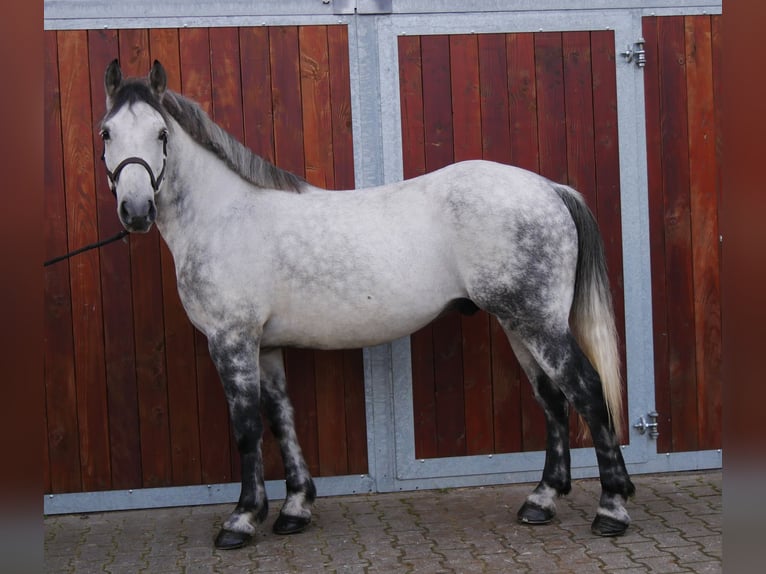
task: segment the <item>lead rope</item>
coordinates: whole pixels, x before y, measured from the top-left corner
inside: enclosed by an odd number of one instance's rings
[[[45,267],[69,258],[73,256],[92,249],[100,247],[119,240],[123,238],[129,234],[128,230],[123,230],[111,237],[82,247],[61,256],[59,256],[44,262],[44,267]]]

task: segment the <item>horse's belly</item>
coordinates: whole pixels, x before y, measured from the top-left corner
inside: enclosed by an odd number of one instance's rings
[[[371,304],[350,306],[347,302],[339,308],[325,307],[307,309],[293,308],[292,312],[273,315],[264,326],[261,346],[268,347],[290,346],[323,349],[340,349],[364,347],[384,343],[409,334],[426,325],[440,314],[450,301],[441,301],[438,305],[432,300],[428,305],[413,306],[402,304],[381,308]]]

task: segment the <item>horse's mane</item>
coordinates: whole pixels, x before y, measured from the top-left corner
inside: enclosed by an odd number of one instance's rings
[[[164,115],[166,113],[173,118],[189,136],[206,149],[212,152],[232,170],[247,181],[260,188],[281,190],[299,193],[306,189],[306,183],[304,179],[292,173],[277,167],[254,153],[215,123],[198,104],[180,94],[166,89],[160,104],[144,79],[134,81],[125,81],[115,96],[110,115],[123,104],[143,100]]]
[[[216,124],[198,104],[178,93],[167,90],[162,99],[162,106],[195,141],[212,152],[230,168],[247,181],[261,188],[300,192],[304,189],[305,180],[297,175],[277,167],[253,152]]]

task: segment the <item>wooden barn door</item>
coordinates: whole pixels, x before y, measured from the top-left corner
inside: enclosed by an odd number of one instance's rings
[[[659,424],[658,451],[672,453],[721,449],[722,370],[721,365],[721,287],[719,279],[721,256],[718,222],[718,209],[721,186],[722,125],[721,120],[721,15],[648,17],[643,20],[643,32],[646,42],[647,60],[645,75],[647,148],[649,184],[656,403]]]
[[[625,365],[620,180],[614,31],[573,31],[557,32],[401,36],[398,40],[404,178],[416,177],[457,161],[481,158],[520,166],[579,189],[599,221],[605,244],[623,360]],[[418,459],[545,450],[545,426],[543,415],[497,321],[483,312],[466,318],[453,311],[411,336],[415,454]],[[571,418],[571,439],[574,447],[590,444],[581,438],[576,417]]]
[[[178,299],[171,255],[155,230],[45,268],[45,366],[46,428],[45,493],[59,493],[219,483],[238,481],[239,470],[222,389],[208,354],[205,338],[190,325]],[[170,87],[198,101],[216,121],[255,152],[327,189],[354,187],[347,26],[308,26],[58,31],[45,31],[45,226],[46,258],[112,235],[120,228],[99,157],[98,123],[104,112],[103,73],[110,60],[119,58],[125,75],[145,75],[155,57],[168,69]],[[316,476],[358,475],[368,471],[362,355],[360,351],[328,352],[289,351],[285,359],[298,434],[312,473]],[[267,480],[282,477],[277,446],[268,435],[264,445]]]

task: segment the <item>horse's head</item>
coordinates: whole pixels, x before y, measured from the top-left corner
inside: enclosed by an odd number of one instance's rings
[[[111,189],[116,196],[118,215],[123,226],[130,232],[148,232],[157,216],[155,196],[161,191],[165,173],[169,127],[161,103],[166,87],[167,80],[165,70],[159,62],[155,61],[147,79],[124,79],[116,58],[108,67],[105,74],[106,105],[107,112],[102,122],[100,133],[104,143],[104,160]]]

